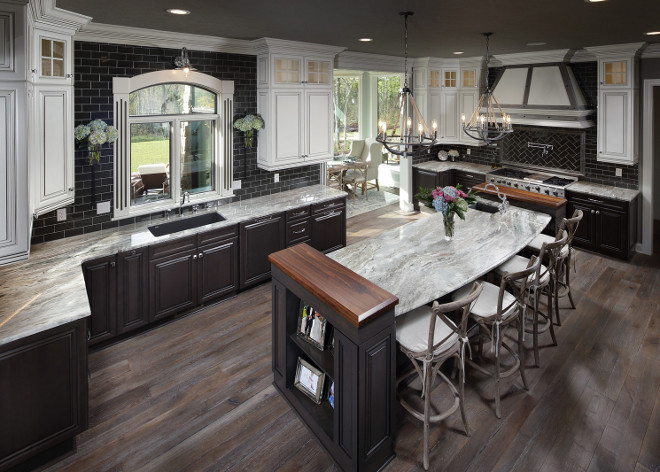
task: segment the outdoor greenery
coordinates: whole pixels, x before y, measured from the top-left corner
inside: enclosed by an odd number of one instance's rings
[[[401,81],[399,76],[384,76],[378,78],[378,105],[377,103],[378,122],[383,121],[387,121],[388,130],[392,129],[397,124],[398,110],[398,98],[401,87]],[[394,107],[396,107],[394,111],[392,111]]]
[[[164,164],[169,164],[170,142],[168,138],[162,138],[147,140],[145,136],[138,136],[139,139],[132,139],[131,144],[131,173],[137,172],[140,165],[161,163]]]
[[[334,140],[335,154],[348,152],[350,146],[350,142],[357,137],[359,130],[359,82],[358,77],[334,77],[334,94],[333,98],[335,111],[334,115],[335,119],[334,128]]]

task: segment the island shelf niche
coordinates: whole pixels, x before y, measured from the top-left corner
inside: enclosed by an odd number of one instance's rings
[[[269,255],[272,268],[272,366],[275,386],[341,469],[347,471],[377,471],[394,458],[395,370],[396,340],[394,311],[398,298],[306,244],[300,244]],[[334,334],[334,347],[321,351],[297,335],[300,300],[310,305],[325,317]],[[304,359],[326,374],[327,386],[334,381],[334,409],[328,402],[326,392],[320,405],[316,404],[294,386],[298,358]]]

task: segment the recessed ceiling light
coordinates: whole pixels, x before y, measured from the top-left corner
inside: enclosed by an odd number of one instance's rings
[[[465,53],[462,51],[456,51],[452,53],[455,55],[461,55]]]
[[[660,35],[660,31],[653,31],[649,32],[645,33],[645,34],[650,36],[655,35]]]
[[[546,42],[531,42],[526,44],[528,45],[526,46],[543,46],[547,44]]]
[[[585,0],[585,3],[597,3],[606,1],[608,0]]]
[[[370,42],[374,40],[371,38],[359,38],[358,41],[363,42]]]
[[[166,12],[175,15],[189,15],[191,12],[188,10],[181,9],[177,9],[173,8],[175,9],[167,9]]]

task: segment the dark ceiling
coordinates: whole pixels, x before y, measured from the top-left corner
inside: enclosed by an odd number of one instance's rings
[[[484,41],[480,33],[487,31],[496,32],[491,41],[491,54],[502,54],[555,49],[577,49],[582,47],[637,42],[660,42],[660,36],[645,36],[646,31],[660,31],[660,0],[610,0],[599,3],[587,3],[583,0],[452,0],[425,2],[414,0],[338,0],[330,1],[308,0],[242,0],[238,1],[206,0],[114,0],[110,2],[83,0],[57,0],[57,7],[91,16],[94,23],[101,23],[248,40],[265,37],[341,46],[353,51],[399,56],[403,56],[403,19],[398,12],[411,9],[416,14],[409,19],[409,55],[413,57],[450,57],[454,51],[464,51],[466,57],[484,55]],[[165,8],[183,8],[193,12],[186,16],[175,16],[165,12]],[[373,38],[373,42],[363,44],[357,40],[363,37]],[[543,46],[527,46],[531,42],[545,42]]]

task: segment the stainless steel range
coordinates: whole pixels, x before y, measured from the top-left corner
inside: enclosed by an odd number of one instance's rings
[[[512,168],[500,168],[491,172],[486,175],[486,182],[501,186],[505,186],[561,198],[565,198],[565,187],[570,184],[578,180],[577,177],[569,176],[559,176],[555,174],[524,170]]]

